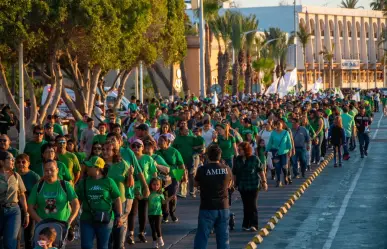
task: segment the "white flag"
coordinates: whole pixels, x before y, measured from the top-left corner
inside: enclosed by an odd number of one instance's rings
[[[361,101],[360,96],[360,91],[358,91],[352,96],[352,100],[357,101],[355,102],[360,102]]]
[[[218,99],[216,91],[215,91],[212,99],[211,102],[213,104],[216,106],[218,106]]]
[[[269,87],[266,91],[265,94],[266,95],[274,94],[277,93],[277,88],[279,79],[277,78]]]
[[[288,89],[297,85],[297,70],[296,67],[293,71],[289,72],[286,73],[284,77],[285,82]]]
[[[339,98],[344,99],[344,96],[340,88],[336,87],[335,90],[334,95],[336,95],[334,96],[339,95]]]
[[[288,86],[286,84],[284,77],[281,77],[278,84],[278,89],[279,97],[282,98],[286,95],[287,95],[288,91]]]
[[[320,88],[321,90],[322,79],[320,76],[316,82],[315,82],[313,87],[311,91],[315,94],[315,93],[319,92]]]

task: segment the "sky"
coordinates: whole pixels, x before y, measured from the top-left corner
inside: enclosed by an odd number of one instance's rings
[[[277,6],[280,1],[281,0],[234,0],[236,4],[240,7],[262,6]],[[297,0],[297,5],[303,4],[304,5],[322,6],[326,4],[329,4],[326,6],[331,7],[338,7],[338,5],[340,5],[341,0]],[[365,9],[369,9],[369,4],[372,0],[360,0],[359,2],[359,6],[364,6]],[[293,4],[293,0],[284,0],[284,1],[290,3],[288,4]]]

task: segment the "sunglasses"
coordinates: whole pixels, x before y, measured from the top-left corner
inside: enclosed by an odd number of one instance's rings
[[[102,147],[95,147],[92,149],[97,150],[102,150]]]
[[[17,163],[26,164],[28,162],[25,160],[18,160]]]
[[[15,161],[15,157],[11,156],[9,156],[7,157],[5,158],[11,161]]]
[[[66,144],[66,141],[62,141],[64,140],[56,142],[59,144],[63,144],[61,145]]]
[[[140,148],[143,146],[140,144],[134,144],[130,146],[132,147],[130,148]]]
[[[7,141],[7,139],[0,139],[0,142],[2,142],[6,143]]]
[[[45,133],[41,132],[34,132],[35,135],[43,135]]]

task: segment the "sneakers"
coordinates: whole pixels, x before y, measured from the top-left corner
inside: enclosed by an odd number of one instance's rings
[[[181,198],[186,198],[186,195],[180,194],[182,193],[177,193],[176,195]]]
[[[334,168],[337,168],[338,167],[336,162],[334,165]]]
[[[368,156],[368,151],[364,151],[364,155],[367,156]]]
[[[253,225],[250,229],[250,231],[256,232],[258,229],[255,227]]]
[[[179,221],[179,219],[178,218],[174,216],[175,217],[171,217],[173,223],[174,222],[175,223]]]
[[[192,198],[196,198],[196,193],[194,192],[190,192],[190,195]]]
[[[162,238],[163,237],[159,237],[157,240],[158,246],[163,247],[164,246],[164,242]]]
[[[145,243],[147,243],[147,240],[144,234],[145,233],[141,233],[137,235],[139,236],[138,237],[140,241],[140,242]]]
[[[307,168],[308,171],[311,171],[311,165],[308,165]]]
[[[132,234],[128,236],[127,237],[127,243],[130,245],[134,245],[135,244],[134,235]]]
[[[242,227],[242,230],[245,231],[250,231],[250,228]]]
[[[277,181],[276,187],[282,187],[282,182],[281,181]]]
[[[162,219],[162,223],[169,223],[168,217]]]
[[[159,248],[159,244],[158,241],[153,241],[153,249],[158,249]]]

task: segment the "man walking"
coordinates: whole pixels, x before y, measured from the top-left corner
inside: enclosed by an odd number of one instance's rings
[[[352,136],[352,134],[354,127],[354,117],[349,114],[348,113],[349,110],[347,106],[343,107],[343,114],[341,115],[343,127],[345,131],[345,135],[346,139],[344,146],[344,153],[343,158],[344,160],[348,160],[350,157],[348,147],[349,140]]]
[[[213,228],[215,229],[217,245],[217,249],[229,249],[229,232],[228,227],[230,210],[229,209],[228,190],[232,184],[232,175],[231,170],[226,164],[220,164],[221,156],[222,151],[218,145],[210,145],[207,150],[207,155],[208,163],[203,166],[198,168],[195,178],[195,187],[200,187],[200,198],[201,200],[198,221],[198,227],[195,238],[194,245],[194,249],[206,249],[207,247],[208,238]]]
[[[361,107],[360,111],[358,112],[360,113],[355,116],[355,121],[356,127],[358,131],[359,146],[360,148],[361,158],[364,158],[364,155],[368,156],[369,136],[370,129],[369,126],[370,126],[372,122],[372,118],[371,116],[366,114],[366,111],[364,107]]]
[[[291,129],[293,137],[295,149],[295,153],[296,154],[291,157],[291,161],[293,168],[293,178],[299,178],[298,163],[298,161],[300,161],[302,177],[305,177],[306,165],[307,165],[306,158],[306,154],[310,149],[309,143],[310,141],[310,137],[308,132],[305,127],[301,126],[299,121],[298,118],[293,118],[292,123],[292,129]]]

